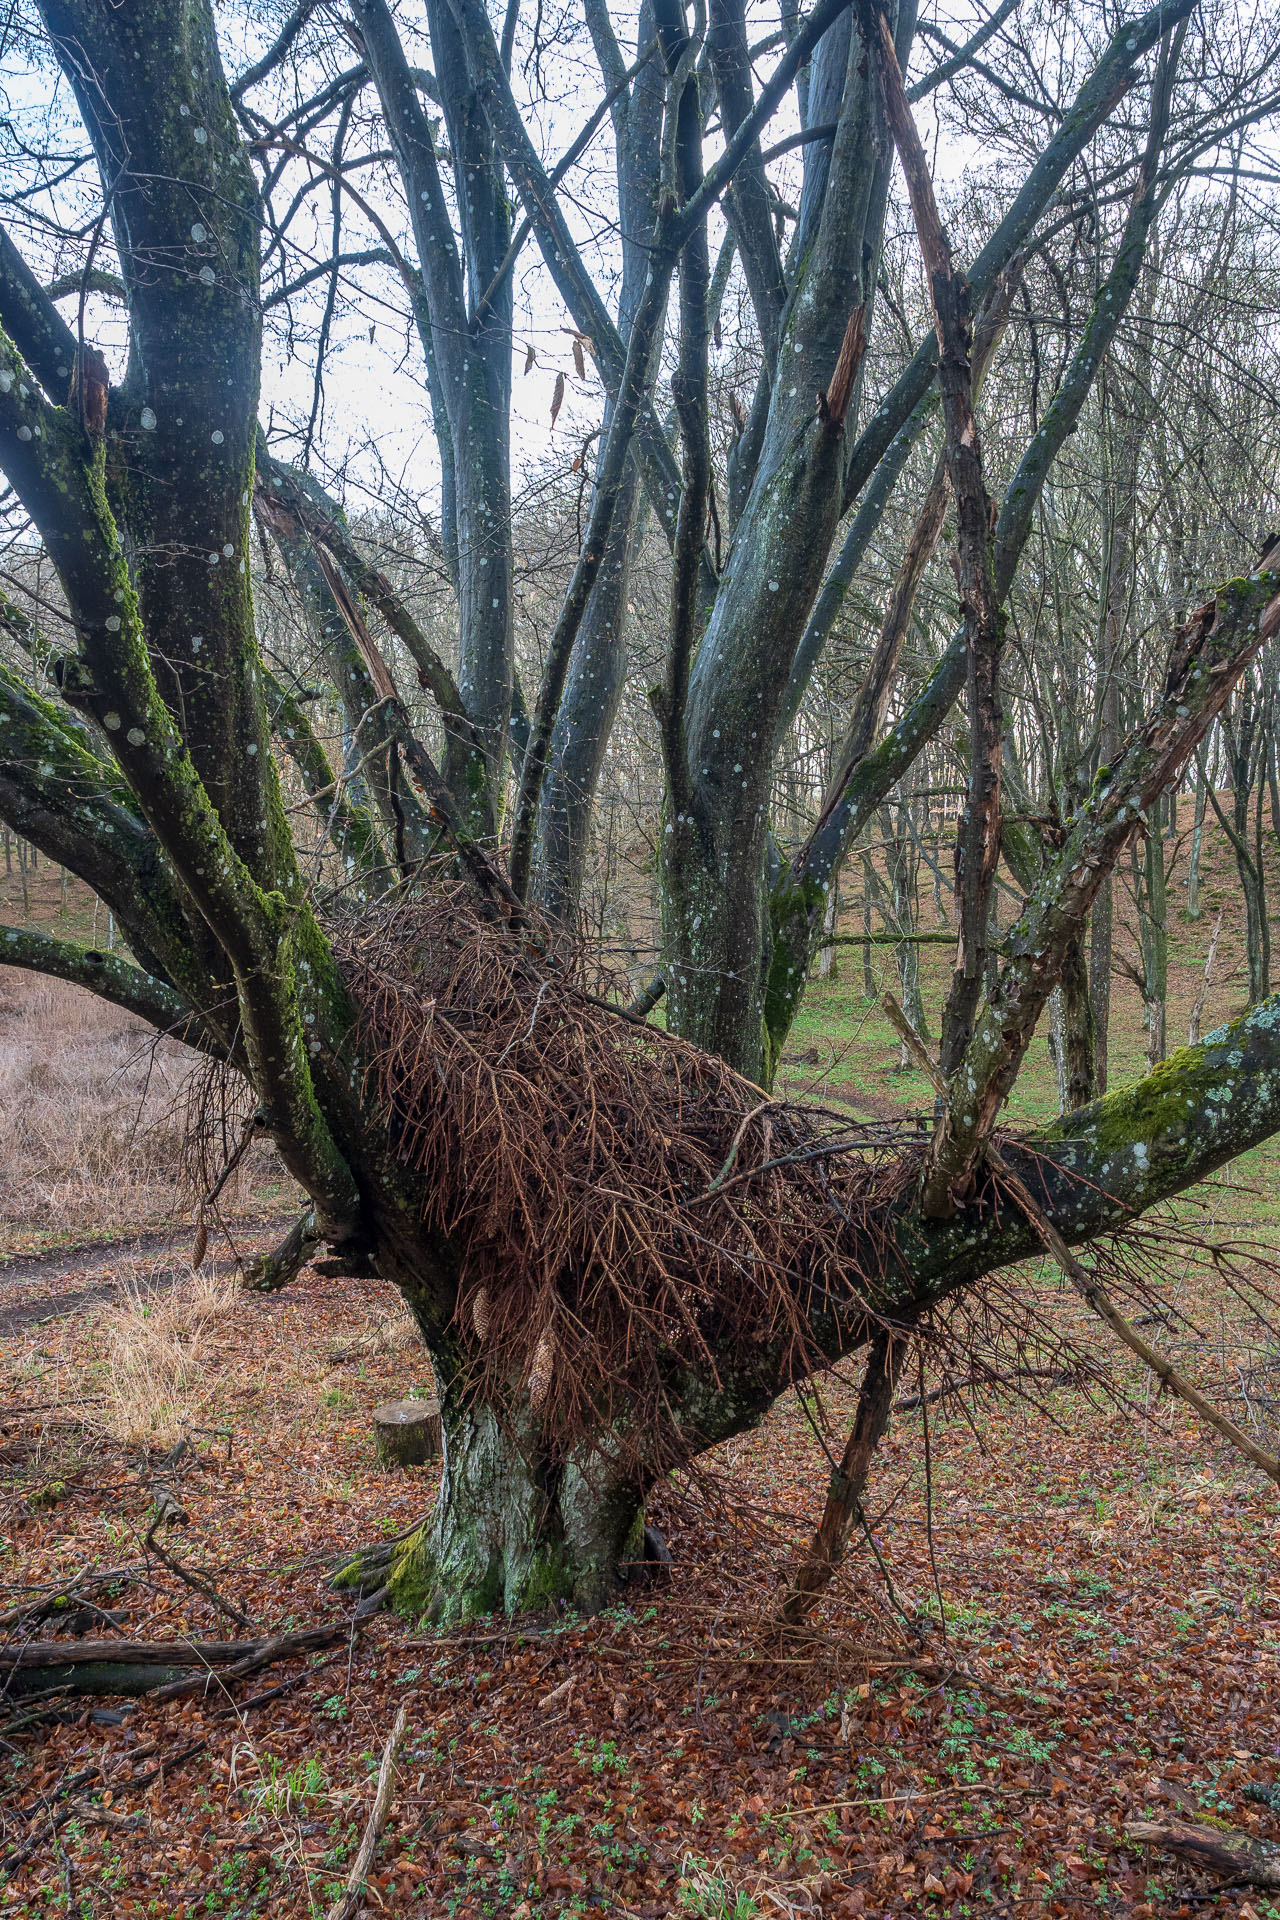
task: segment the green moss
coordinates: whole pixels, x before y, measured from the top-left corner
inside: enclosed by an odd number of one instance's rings
[[[388,1578],[388,1601],[397,1611],[419,1617],[426,1613],[433,1597],[435,1561],[427,1542],[427,1522],[423,1523],[395,1548]]]
[[[773,891],[768,904],[773,943],[762,1012],[766,1088],[772,1086],[783,1049],[804,993],[809,969],[818,942],[828,889],[815,878],[798,882],[789,881]]]
[[[546,1610],[557,1601],[574,1597],[575,1585],[562,1548],[556,1543],[539,1548],[515,1595],[507,1595],[508,1610],[513,1612]]]
[[[1184,1047],[1174,1052],[1153,1071],[1130,1086],[1117,1089],[1082,1114],[1066,1116],[1048,1136],[1066,1137],[1081,1132],[1082,1117],[1096,1152],[1105,1159],[1140,1144],[1160,1143],[1166,1167],[1170,1141],[1185,1133],[1188,1162],[1203,1148],[1200,1138],[1187,1124],[1190,1115],[1202,1113],[1205,1084],[1219,1077],[1207,1061],[1202,1047]]]
[[[636,1562],[642,1559],[644,1555],[645,1512],[642,1506],[637,1510],[624,1542],[620,1558],[623,1563]]]

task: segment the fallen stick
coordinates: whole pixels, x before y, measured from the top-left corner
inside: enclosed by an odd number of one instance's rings
[[[407,1704],[402,1703],[383,1751],[374,1802],[358,1852],[343,1892],[330,1908],[326,1920],[352,1920],[361,1898],[376,1848],[390,1811],[394,1793],[395,1762],[407,1725]]]
[[[144,1551],[155,1555],[165,1567],[193,1591],[197,1593],[235,1626],[253,1631],[254,1623],[245,1612],[221,1595],[212,1583],[194,1569],[186,1566],[160,1546],[155,1536],[164,1514],[159,1511],[146,1536]]]
[[[1165,1848],[1196,1866],[1231,1880],[1270,1890],[1280,1890],[1280,1845],[1228,1828],[1174,1820],[1135,1822],[1128,1827],[1126,1838],[1133,1844]]]
[[[83,1603],[90,1594],[135,1578],[141,1568],[135,1565],[90,1573],[86,1571],[63,1584],[51,1583],[35,1592],[31,1599],[0,1613],[0,1631],[49,1615],[61,1613],[65,1602],[68,1612],[73,1611],[70,1602]]]
[[[113,1810],[83,1807],[69,1798],[64,1805],[56,1807],[46,1806],[35,1810],[29,1817],[35,1818],[36,1826],[26,1839],[0,1860],[0,1872],[11,1874],[29,1858],[46,1838],[55,1839],[59,1828],[74,1817],[111,1825],[131,1818],[126,1815],[116,1816]],[[208,1741],[199,1739],[164,1757],[145,1773],[133,1775],[123,1781],[111,1780],[113,1790],[144,1787],[165,1772],[206,1749]],[[100,1776],[99,1768],[94,1767],[77,1776],[59,1791],[69,1792]]]
[[[915,1805],[957,1795],[979,1799],[1014,1796],[1029,1797],[1048,1797],[1051,1789],[1033,1786],[1002,1787],[965,1784],[940,1789],[889,1796],[872,1796],[843,1800],[807,1807],[784,1809],[770,1817],[778,1820],[807,1817],[836,1811],[903,1804]]]
[[[345,1637],[365,1621],[374,1608],[357,1608],[350,1620],[271,1638],[251,1646],[240,1659],[216,1671],[218,1685],[241,1678],[297,1653],[317,1650]],[[208,1687],[215,1680],[215,1670],[196,1670],[184,1677],[173,1680],[155,1690],[151,1697],[155,1703],[180,1698]],[[374,1598],[379,1604],[385,1592],[383,1588]]]
[[[314,1676],[343,1657],[344,1649],[328,1654],[300,1672],[269,1688],[218,1710],[214,1717],[220,1719],[240,1716],[267,1703],[304,1684]]]

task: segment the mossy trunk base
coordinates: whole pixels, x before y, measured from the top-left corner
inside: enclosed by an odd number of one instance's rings
[[[388,1574],[389,1598],[399,1608],[443,1625],[485,1614],[543,1611],[563,1603],[592,1612],[607,1603],[627,1559],[640,1556],[642,1524],[638,1489],[612,1481],[599,1454],[552,1469],[485,1408],[452,1406],[447,1398],[442,1409],[444,1470],[434,1515],[394,1549]]]

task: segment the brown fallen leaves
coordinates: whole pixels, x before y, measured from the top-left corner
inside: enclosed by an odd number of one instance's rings
[[[669,1495],[657,1518],[675,1547],[674,1576],[661,1590],[637,1586],[596,1621],[483,1622],[436,1637],[384,1615],[353,1641],[230,1689],[162,1705],[60,1699],[54,1720],[15,1732],[6,1762],[0,1852],[36,1843],[0,1889],[0,1912],[50,1914],[69,1891],[84,1920],[158,1912],[167,1920],[321,1913],[342,1891],[371,1805],[379,1753],[401,1703],[409,1708],[397,1786],[366,1886],[366,1911],[407,1917],[727,1915],[1086,1915],[1268,1912],[1266,1894],[1205,1899],[1210,1880],[1124,1838],[1136,1819],[1219,1816],[1265,1839],[1280,1823],[1239,1790],[1274,1778],[1280,1579],[1273,1496],[1167,1407],[1142,1429],[1059,1393],[1051,1403],[1062,1425],[1004,1405],[979,1414],[980,1442],[959,1413],[932,1409],[933,1547],[949,1631],[940,1635],[915,1414],[900,1417],[873,1477],[876,1546],[893,1580],[896,1611],[865,1548],[826,1602],[813,1636],[782,1642],[769,1625],[795,1552],[812,1523],[827,1470],[819,1447],[793,1402],[721,1462],[725,1489],[757,1518]],[[323,1554],[407,1526],[431,1497],[431,1470],[385,1474],[374,1461],[368,1418],[376,1401],[418,1384],[415,1353],[361,1345],[361,1327],[387,1304],[375,1286],[311,1279],[278,1298],[246,1297],[215,1330],[218,1436],[195,1433],[177,1487],[191,1518],[181,1555],[269,1630],[350,1610],[324,1587]],[[6,1607],[23,1588],[88,1565],[141,1565],[154,1469],[139,1457],[90,1439],[71,1413],[2,1419]],[[4,1359],[2,1402],[25,1407],[94,1390],[92,1330],[71,1319],[33,1330]],[[120,1616],[121,1637],[217,1636],[216,1613],[159,1563],[94,1602]],[[31,1497],[55,1482],[65,1489],[50,1506]]]

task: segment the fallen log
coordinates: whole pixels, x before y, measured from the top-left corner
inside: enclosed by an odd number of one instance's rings
[[[32,1642],[22,1646],[0,1649],[0,1693],[15,1700],[62,1686],[77,1694],[152,1694],[159,1700],[178,1698],[207,1686],[217,1673],[220,1685],[300,1653],[318,1650],[348,1636],[377,1610],[385,1594],[385,1587],[359,1604],[353,1615],[338,1621],[256,1640],[226,1641],[197,1640],[137,1641],[114,1640]]]
[[[0,1672],[50,1666],[69,1667],[111,1661],[140,1665],[181,1665],[185,1666],[231,1664],[258,1650],[261,1640],[217,1641],[182,1639],[162,1641],[84,1640],[74,1642],[62,1641],[33,1642],[0,1650]]]
[[[109,1639],[32,1642],[0,1649],[0,1676],[5,1697],[17,1701],[61,1686],[78,1695],[143,1694],[183,1680],[194,1668],[203,1671],[242,1660],[261,1643],[176,1640],[149,1642]]]
[[[1127,1829],[1127,1839],[1134,1844],[1163,1847],[1194,1865],[1236,1883],[1244,1883],[1264,1889],[1280,1890],[1280,1845],[1231,1828],[1176,1820],[1134,1822]]]

